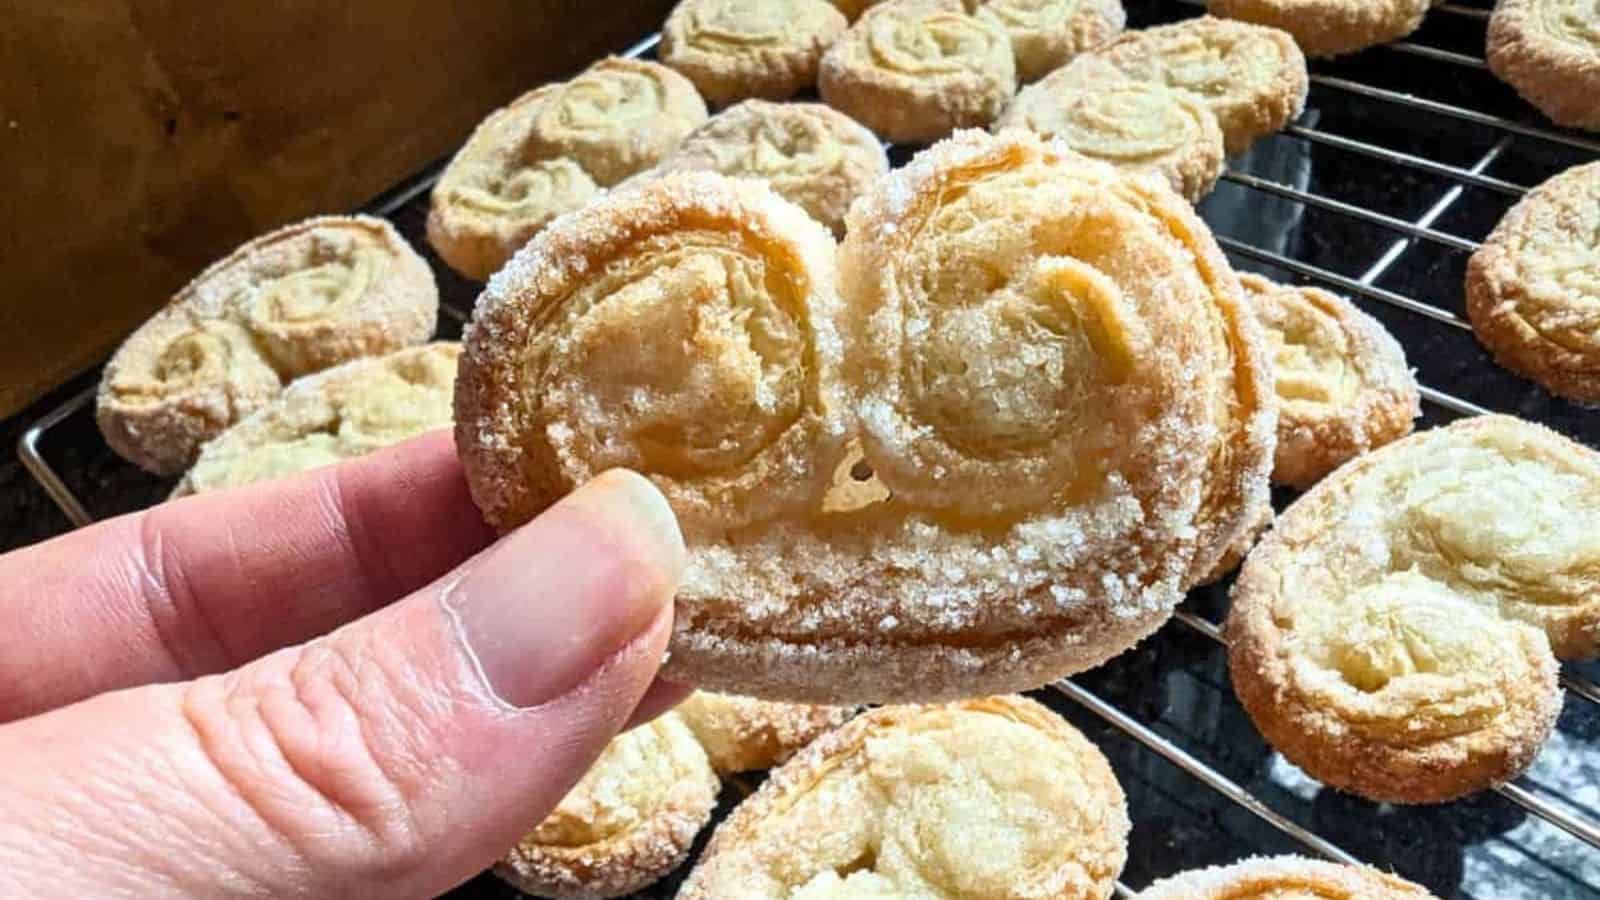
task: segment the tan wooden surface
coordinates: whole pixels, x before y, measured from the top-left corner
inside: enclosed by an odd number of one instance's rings
[[[533,85],[569,73],[657,28],[671,0],[476,0],[461,4],[427,0],[282,0],[265,4],[166,0],[0,0],[0,169],[7,183],[0,190],[0,417],[11,414],[42,392],[98,361],[206,263],[252,235],[312,213],[348,211],[455,147],[482,115]]]

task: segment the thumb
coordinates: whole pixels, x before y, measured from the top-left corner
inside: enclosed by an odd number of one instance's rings
[[[367,896],[429,897],[460,883],[490,864],[553,808],[631,715],[650,686],[671,632],[671,600],[686,559],[681,537],[666,501],[645,479],[623,471],[603,475],[428,588],[321,639],[278,652],[226,675],[108,694],[0,729],[0,896],[281,897]]]

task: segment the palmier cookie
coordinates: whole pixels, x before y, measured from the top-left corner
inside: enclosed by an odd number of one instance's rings
[[[683,862],[695,838],[711,818],[721,785],[704,750],[681,717],[670,712],[613,738],[589,771],[546,819],[531,831],[493,868],[496,875],[527,894],[550,898],[612,898],[631,894],[659,880]]]
[[[1279,130],[1302,111],[1310,82],[1303,53],[1289,34],[1278,29],[1208,16],[1128,33],[1100,49],[1080,56],[1084,63],[1077,74],[1094,83],[1120,77],[1159,83],[1200,95],[1217,117],[1228,155],[1241,153],[1257,138]]]
[[[966,0],[968,7],[980,18],[991,21],[1003,28],[1011,41],[1018,78],[1024,82],[1036,80],[1065,64],[1078,54],[1108,42],[1122,32],[1126,24],[1126,14],[1120,0]]]
[[[815,85],[821,56],[849,27],[847,18],[827,0],[680,0],[665,22],[661,33],[660,56],[662,62],[685,75],[714,107],[749,98],[783,100]]]
[[[372,358],[360,359],[293,381],[281,394],[207,443],[173,495],[178,496],[238,486],[289,475],[369,453],[432,430],[448,428],[452,421],[451,406],[459,344],[439,342]]]
[[[1413,33],[1421,24],[1433,0],[1208,0],[1208,10],[1215,16],[1273,27],[1288,32],[1306,55],[1317,57],[1336,56],[1399,40]]]
[[[1558,125],[1600,131],[1600,109],[1594,98],[1600,90],[1600,19],[1596,18],[1592,7],[1576,0],[1499,0],[1489,21],[1486,43],[1486,58],[1491,71]]]
[[[380,354],[425,341],[435,328],[439,295],[430,268],[389,224],[381,219],[356,216],[316,218],[292,225],[250,241],[205,270],[178,293],[169,304],[127,338],[108,363],[98,388],[96,418],[107,443],[120,455],[144,469],[163,476],[181,473],[194,462],[200,446],[277,395],[286,381],[359,357]]]
[[[613,58],[602,60],[569,82],[545,86],[529,92],[484,120],[449,164],[433,192],[426,230],[430,243],[450,267],[474,280],[485,280],[523,244],[555,217],[585,204],[602,189],[655,164],[708,117],[705,104],[688,80],[665,66],[646,61]]]
[[[890,0],[867,11],[823,58],[819,81],[820,94],[827,103],[867,125],[880,136],[895,143],[924,143],[942,138],[958,128],[987,126],[1000,115],[1016,90],[1016,71],[1010,41],[1003,29],[990,20],[967,14],[961,0]]]
[[[842,256],[843,304],[834,292],[833,245],[820,227],[757,183],[695,173],[670,177],[599,200],[543,233],[490,286],[469,329],[456,398],[457,436],[475,498],[493,524],[513,528],[601,469],[622,465],[644,472],[667,494],[691,548],[667,670],[676,680],[778,700],[845,703],[955,697],[996,686],[1029,687],[1102,663],[1162,624],[1187,583],[1208,572],[1265,503],[1275,417],[1262,343],[1235,279],[1203,225],[1176,195],[1015,132],[998,138],[971,131],[926,153],[855,205]]]
[[[1233,683],[1246,709],[1268,740],[1291,761],[1331,786],[1382,801],[1425,803],[1449,800],[1512,779],[1531,762],[1554,723],[1559,704],[1556,658],[1591,658],[1600,646],[1600,499],[1600,455],[1539,426],[1508,417],[1488,415],[1413,435],[1352,461],[1310,490],[1288,509],[1243,565],[1226,628]]]
[[[1074,151],[1125,170],[1156,173],[1193,203],[1211,191],[1224,165],[1223,136],[1214,114],[1199,96],[1154,82],[1088,83],[1068,64],[1034,85],[1024,88],[997,123],[995,128],[1023,127],[1049,139],[1059,139]]]
[[[1303,490],[1350,459],[1409,434],[1420,411],[1419,392],[1401,347],[1382,325],[1343,298],[1316,288],[1283,286],[1251,273],[1239,277],[1252,301],[1273,353],[1276,391],[1280,405],[1277,447],[1272,480]]]
[[[711,171],[734,177],[754,177],[765,181],[781,196],[794,203],[838,235],[844,234],[844,216],[851,203],[890,168],[885,151],[871,132],[847,116],[825,105],[810,103],[773,103],[752,99],[726,109],[690,135],[681,146],[650,173],[651,177],[682,171]]]
[[[680,900],[853,897],[1003,897],[1109,898],[1124,862],[1129,824],[1123,793],[1103,755],[1063,719],[1032,700],[1013,695],[931,706],[887,707],[868,712],[818,740],[780,768],[720,826],[679,894]]]
[[[1508,212],[1467,264],[1466,311],[1478,338],[1504,367],[1538,382],[1555,393],[1583,403],[1600,403],[1600,278],[1596,274],[1600,258],[1600,163],[1591,163],[1567,170],[1536,187]]]
[[[1194,870],[1157,881],[1137,895],[1137,900],[1261,900],[1303,898],[1310,900],[1429,900],[1433,895],[1411,882],[1370,868],[1339,864],[1293,856],[1251,858],[1231,865]]]
[[[697,691],[675,709],[689,726],[706,752],[714,769],[723,775],[770,768],[783,762],[820,735],[840,725],[854,713],[851,707],[778,703],[730,694]]]

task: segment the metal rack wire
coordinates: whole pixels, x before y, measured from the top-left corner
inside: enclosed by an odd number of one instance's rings
[[[1517,140],[1534,140],[1600,157],[1600,142],[1535,125],[1314,70],[1310,80],[1315,90],[1351,95],[1382,105],[1393,116],[1425,115],[1494,130],[1497,139],[1469,165],[1459,165],[1330,130],[1305,120],[1289,125],[1283,138],[1347,153],[1378,163],[1443,179],[1450,184],[1420,215],[1404,218],[1233,167],[1223,174],[1224,181],[1245,191],[1326,212],[1394,236],[1361,275],[1352,277],[1219,232],[1219,244],[1236,260],[1265,265],[1349,295],[1458,331],[1470,328],[1459,315],[1432,302],[1384,287],[1378,283],[1420,245],[1429,244],[1457,254],[1476,250],[1478,242],[1438,226],[1469,188],[1515,199],[1530,187],[1487,173]],[[1069,678],[1050,686],[1061,696],[1315,855],[1343,862],[1358,862],[1357,857],[1273,807],[1172,739]],[[76,527],[93,519],[42,449],[47,435],[69,418],[86,414],[93,401],[92,388],[77,394],[32,424],[20,438],[18,452],[23,464]],[[1573,812],[1518,782],[1497,788],[1500,797],[1594,848],[1600,849],[1600,822]],[[1406,40],[1372,52],[1400,54],[1443,66],[1472,70],[1485,68],[1480,57]],[[368,211],[390,216],[431,188],[443,165],[435,165],[374,203]],[[1453,416],[1485,414],[1491,410],[1433,385],[1423,384],[1424,402]],[[1169,628],[1186,629],[1220,644],[1223,635],[1217,623],[1189,609],[1180,609]],[[1562,684],[1579,702],[1600,704],[1600,685],[1569,666],[1562,674]],[[1447,2],[1434,8],[1433,14],[1482,25],[1488,10]],[[627,56],[645,56],[654,50],[659,36],[651,36],[625,51]],[[461,322],[468,311],[446,306],[443,312]],[[1129,886],[1118,884],[1118,896],[1132,896]]]

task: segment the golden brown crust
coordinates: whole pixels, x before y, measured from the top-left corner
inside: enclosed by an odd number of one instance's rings
[[[689,726],[706,752],[714,769],[723,775],[770,768],[783,762],[820,735],[842,724],[856,711],[850,707],[778,703],[729,694],[697,691],[676,708],[676,712]]]
[[[1208,7],[1212,15],[1280,29],[1289,33],[1306,55],[1316,57],[1336,56],[1399,40],[1413,33],[1421,24],[1433,0],[1209,0]]]
[[[1592,9],[1572,0],[1499,0],[1491,16],[1486,39],[1486,58],[1492,71],[1558,125],[1600,131],[1600,106],[1594,99],[1600,91],[1600,32]]]
[[[1004,29],[1012,44],[1018,79],[1025,82],[1035,80],[1068,62],[1079,53],[1102,45],[1120,34],[1126,25],[1126,13],[1120,0],[982,0],[973,11],[976,16],[990,21]]]
[[[604,188],[657,163],[708,117],[704,103],[688,80],[667,67],[652,62],[612,58],[600,61],[569,82],[542,86],[486,117],[451,161],[433,191],[427,225],[428,241],[452,269],[474,280],[485,280],[531,237],[558,216],[582,206]]]
[[[927,143],[946,136],[958,128],[988,126],[1002,112],[1016,90],[1016,68],[1010,41],[1003,29],[991,21],[967,13],[961,0],[890,0],[870,8],[823,57],[818,86],[824,101],[868,126],[880,136],[895,143]]]
[[[871,711],[818,740],[777,771],[721,825],[679,895],[680,900],[859,897],[932,896],[1048,898],[1108,898],[1124,862],[1129,824],[1121,789],[1101,752],[1056,714],[1023,697],[992,697],[939,706],[889,707]]]
[[[369,453],[432,430],[451,426],[451,401],[459,344],[440,342],[357,360],[293,381],[281,394],[204,445],[195,464],[173,492],[174,497],[238,486],[296,473]]]
[[[713,106],[721,106],[747,98],[783,100],[815,84],[821,55],[849,28],[846,16],[825,0],[680,0],[669,16],[661,32],[660,59],[687,77]]]
[[[1592,276],[1600,251],[1592,236],[1600,232],[1600,162],[1571,168],[1539,185],[1509,211],[1469,261],[1466,282],[1467,313],[1478,338],[1492,352],[1497,362],[1565,397],[1584,403],[1600,403],[1600,283]]]
[[[520,841],[494,868],[494,873],[525,893],[560,900],[594,900],[625,896],[650,885],[676,868],[686,857],[695,837],[711,818],[720,784],[706,756],[687,725],[673,712],[616,736],[585,776],[546,819]]]
[[[1194,93],[1202,97],[1217,117],[1228,155],[1244,152],[1255,139],[1280,129],[1301,112],[1310,85],[1304,55],[1288,33],[1275,28],[1206,16],[1177,23],[1129,32],[1107,45],[1080,56],[1083,77],[1105,81],[1122,78],[1160,83]]]
[[[385,353],[426,340],[436,325],[438,297],[431,269],[386,221],[366,216],[314,218],[251,240],[206,269],[124,342],[106,366],[98,389],[96,419],[109,445],[124,458],[156,474],[178,474],[192,464],[202,444],[277,395],[284,382],[355,358]]]
[[[844,216],[852,202],[888,171],[889,163],[882,145],[870,131],[847,116],[821,103],[772,103],[752,99],[726,109],[687,137],[680,147],[649,173],[649,177],[680,171],[711,171],[734,177],[754,177],[765,181],[781,196],[798,205],[837,235],[844,233]]]
[[[1249,557],[1235,586],[1227,629],[1233,682],[1243,704],[1268,740],[1290,760],[1332,786],[1378,800],[1421,803],[1447,800],[1512,779],[1530,763],[1553,724],[1559,705],[1556,657],[1588,658],[1600,647],[1600,554],[1590,538],[1600,526],[1600,455],[1532,423],[1490,415],[1417,434],[1355,459],[1299,498]]]
[[[1350,459],[1409,434],[1420,411],[1420,395],[1399,343],[1377,322],[1343,298],[1315,288],[1282,286],[1256,275],[1240,275],[1273,350],[1280,411],[1277,448],[1272,480],[1304,490]]]
[[[850,21],[854,21],[867,9],[884,1],[882,0],[832,0],[834,6]]]
[[[1154,82],[1093,83],[1082,78],[1082,69],[1068,65],[1021,91],[996,124],[996,130],[1012,127],[1026,128],[1048,139],[1059,139],[1076,152],[1126,170],[1157,173],[1190,202],[1197,202],[1213,189],[1224,163],[1223,137],[1215,116],[1198,96]]]
[[[1231,865],[1194,870],[1157,881],[1137,895],[1137,900],[1306,900],[1429,900],[1433,895],[1409,881],[1370,868],[1345,865],[1292,856],[1252,858]]]

